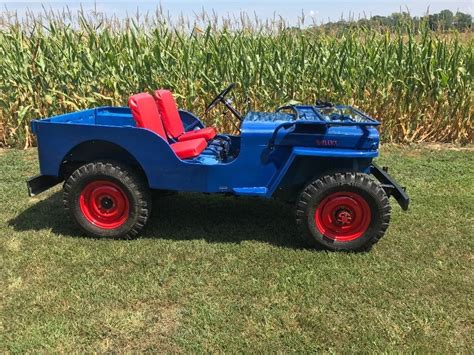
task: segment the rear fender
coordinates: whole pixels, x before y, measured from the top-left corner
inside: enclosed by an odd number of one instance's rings
[[[109,145],[120,147],[122,151],[128,152],[127,157],[132,157],[143,170],[149,182],[150,187],[154,188],[153,183],[160,184],[155,188],[161,188],[161,184],[171,185],[174,181],[161,181],[160,177],[170,175],[168,172],[175,172],[180,175],[186,164],[179,160],[168,144],[161,137],[146,129],[131,127],[112,127],[92,125],[79,125],[64,123],[49,124],[39,121],[36,128],[38,136],[38,150],[41,175],[57,177],[62,177],[62,165],[65,160],[83,161],[88,162],[91,158],[90,154],[97,149],[87,150],[76,148],[87,142],[105,142]],[[82,152],[87,154],[74,154],[74,158],[69,156],[71,152]],[[175,179],[174,175],[168,180]],[[115,159],[121,161],[123,159]]]
[[[65,179],[80,165],[84,164],[84,162],[90,162],[99,160],[116,161],[132,167],[137,170],[146,178],[147,178],[144,168],[136,158],[128,151],[121,146],[117,144],[101,140],[96,140],[94,141],[88,141],[81,143],[70,150],[63,159],[59,175]]]

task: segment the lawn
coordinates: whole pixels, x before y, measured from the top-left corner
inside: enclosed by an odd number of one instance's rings
[[[36,151],[0,150],[0,352],[51,351],[69,352],[114,351],[224,352],[394,351],[469,352],[474,348],[473,323],[474,149],[470,148],[408,147],[389,146],[382,149],[381,165],[390,165],[392,174],[408,189],[412,202],[410,210],[404,214],[393,199],[392,226],[371,252],[359,254],[334,253],[311,249],[306,242],[298,237],[291,206],[273,201],[192,194],[180,194],[155,201],[152,218],[141,239],[134,241],[115,241],[84,238],[63,210],[59,187],[32,199],[27,197],[25,179],[38,172]]]

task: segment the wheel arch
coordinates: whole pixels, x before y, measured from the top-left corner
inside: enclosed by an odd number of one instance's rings
[[[73,171],[83,164],[86,163],[99,160],[106,160],[115,161],[130,166],[144,177],[148,185],[149,185],[148,177],[145,170],[142,165],[136,157],[126,149],[118,144],[104,140],[90,140],[80,143],[71,148],[63,158],[60,165],[59,172],[59,176],[66,180]]]
[[[366,173],[370,170],[371,158],[337,158],[317,156],[296,155],[280,180],[274,192],[274,197],[292,201],[309,182],[324,175],[333,174],[339,172],[345,172],[349,171]]]

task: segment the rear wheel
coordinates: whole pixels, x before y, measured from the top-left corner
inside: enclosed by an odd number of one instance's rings
[[[319,244],[330,250],[363,251],[369,250],[384,234],[389,225],[391,209],[388,198],[380,184],[366,174],[349,172],[325,176],[310,183],[299,196],[296,207],[296,215],[297,223],[305,236],[309,237],[310,240]]]
[[[75,170],[65,182],[63,199],[65,207],[70,213],[73,218],[84,231],[90,235],[97,237],[130,238],[136,237],[148,220],[151,210],[151,203],[150,192],[143,178],[129,167],[117,163],[100,161],[84,165]]]

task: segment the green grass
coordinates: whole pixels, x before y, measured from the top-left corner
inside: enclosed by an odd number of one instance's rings
[[[152,219],[142,238],[136,241],[98,240],[83,238],[62,209],[59,188],[31,200],[26,196],[25,179],[38,171],[35,151],[0,150],[0,263],[1,296],[0,351],[20,352],[29,351],[135,351],[200,352],[349,351],[393,351],[470,352],[473,348],[473,271],[474,153],[472,149],[452,149],[383,147],[380,163],[391,166],[393,173],[408,189],[413,202],[410,211],[404,214],[394,203],[392,223],[387,234],[369,254],[333,253],[309,249],[306,243],[298,238],[291,207],[272,201],[186,194],[165,198],[155,203]]]

